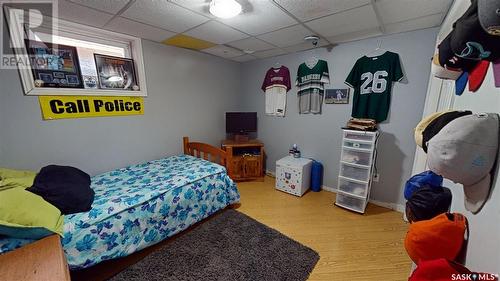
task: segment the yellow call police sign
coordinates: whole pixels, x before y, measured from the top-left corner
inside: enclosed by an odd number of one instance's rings
[[[140,115],[144,114],[144,99],[141,97],[129,97],[119,96],[115,97],[91,96],[39,96],[39,102],[41,107],[43,119],[48,120],[70,118],[78,118],[93,117],[112,116],[135,115]]]

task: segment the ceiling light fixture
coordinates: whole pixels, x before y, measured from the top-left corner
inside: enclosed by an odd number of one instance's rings
[[[234,0],[212,0],[210,3],[209,9],[210,13],[217,17],[226,19],[229,18],[235,17],[236,15],[240,14],[242,10],[242,6],[237,2]]]

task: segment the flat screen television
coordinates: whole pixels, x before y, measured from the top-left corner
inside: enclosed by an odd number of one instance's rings
[[[235,134],[244,134],[250,132],[257,132],[257,112],[226,112],[226,133]]]

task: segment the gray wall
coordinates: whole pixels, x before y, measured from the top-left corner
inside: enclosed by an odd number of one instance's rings
[[[148,96],[145,100],[145,112],[144,116],[112,117],[42,121],[37,98],[23,95],[18,72],[11,70],[0,70],[0,167],[23,168],[36,170],[50,163],[73,165],[93,174],[144,161],[180,153],[182,149],[182,136],[186,135],[194,139],[218,145],[225,132],[224,111],[237,109],[239,103],[240,65],[223,59],[192,51],[166,46],[148,41],[143,41],[143,46],[148,88]]]
[[[372,198],[381,202],[403,204],[402,187],[411,174],[415,149],[415,143],[413,139],[413,128],[421,118],[426,94],[430,68],[430,63],[438,29],[429,29],[352,42],[338,45],[331,52],[321,49],[286,55],[274,58],[244,63],[242,75],[242,105],[246,110],[259,112],[258,137],[264,142],[267,153],[267,170],[274,170],[276,160],[286,155],[291,144],[297,143],[305,157],[311,157],[322,162],[324,166],[324,185],[336,188],[341,147],[341,130],[350,116],[352,104],[352,97],[349,105],[323,105],[323,113],[319,115],[298,115],[296,86],[288,93],[286,114],[286,118],[272,117],[264,115],[264,95],[260,88],[265,72],[277,62],[288,67],[291,73],[291,80],[295,80],[297,68],[300,64],[313,55],[328,62],[331,79],[330,88],[346,88],[344,81],[355,62],[360,56],[373,50],[377,45],[377,40],[382,38],[382,47],[399,54],[407,79],[404,83],[394,83],[391,110],[388,120],[380,125],[381,135],[379,140],[377,165],[381,180],[372,187]]]

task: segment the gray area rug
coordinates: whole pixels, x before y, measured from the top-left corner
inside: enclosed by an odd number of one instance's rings
[[[227,209],[216,215],[175,239],[137,263],[126,269],[110,279],[114,281],[153,280],[195,280],[199,281],[222,280],[306,280],[319,259],[318,253],[303,245],[235,210]]]

